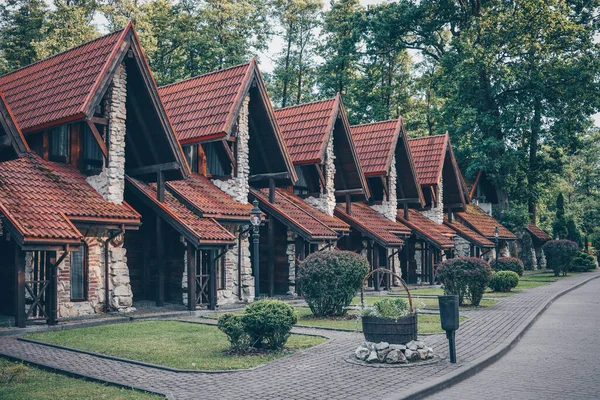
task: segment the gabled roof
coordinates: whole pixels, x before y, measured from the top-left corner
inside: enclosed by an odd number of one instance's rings
[[[414,164],[408,145],[406,132],[402,117],[398,119],[352,126],[351,131],[361,166],[366,177],[387,176],[389,172],[394,155],[396,156],[397,182],[397,198],[402,199],[410,198],[417,199],[422,207],[425,203],[422,191],[418,181]]]
[[[552,237],[547,233],[541,229],[536,225],[532,223],[530,223],[526,228],[526,229],[533,237],[539,241],[545,242],[549,240],[552,240]]]
[[[193,172],[187,179],[167,182],[166,187],[177,199],[195,211],[201,216],[213,218],[217,220],[249,221],[250,213],[253,208],[251,204],[242,204],[234,200],[228,195],[217,187],[207,177]]]
[[[275,117],[265,84],[255,59],[250,62],[199,76],[161,87],[159,91],[178,139],[182,144],[197,143],[221,139],[231,135],[237,123],[237,117],[244,99],[249,93],[257,96],[251,98],[250,119],[257,118],[255,125],[259,128],[256,132],[261,138],[251,138],[251,150],[259,146],[264,148],[263,152],[270,154],[269,170],[263,172],[288,172],[293,183],[297,180],[293,166],[285,147],[284,141]],[[265,115],[259,116],[253,114],[258,112]],[[279,165],[273,165],[274,161],[279,161]]]
[[[390,220],[364,203],[354,202],[351,206],[351,215],[347,214],[345,208],[345,204],[337,204],[335,210],[335,215],[347,223],[363,235],[372,239],[384,247],[400,247],[404,242],[398,235],[408,236],[411,232],[410,228],[398,222],[395,222]]]
[[[129,188],[151,208],[161,216],[164,220],[189,241],[196,246],[209,245],[226,245],[235,243],[235,236],[213,219],[199,216],[195,212],[188,208],[173,196],[170,192],[165,191],[164,202],[157,201],[157,191],[155,183],[148,184],[127,176],[126,181]]]
[[[467,226],[489,239],[493,239],[496,225],[499,229],[499,238],[502,239],[515,240],[516,236],[495,219],[478,206],[472,204],[468,204],[465,212],[459,212],[455,213],[457,219],[458,219]]]
[[[20,244],[79,244],[83,235],[74,225],[80,223],[90,224],[139,226],[141,216],[126,203],[116,204],[107,201],[86,182],[86,176],[69,165],[46,161],[34,154],[29,152],[17,159],[0,163],[0,212]]]
[[[310,241],[337,240],[341,232],[349,231],[350,226],[337,218],[326,214],[312,207],[295,195],[277,187],[274,203],[270,203],[268,199],[268,189],[250,189],[251,195],[258,200],[262,211],[276,218],[285,225],[288,226],[307,240]]]
[[[172,176],[186,176],[189,170],[160,99],[156,85],[132,23],[130,22],[125,28],[19,69],[0,77],[0,87],[13,112],[16,122],[24,133],[38,131],[43,129],[93,117],[96,108],[110,84],[115,73],[122,62],[127,62],[128,96],[133,93],[142,101],[137,107],[144,110],[144,128],[127,130],[129,134],[136,137],[128,137],[128,143],[133,143],[157,146],[152,155],[142,154],[143,164],[133,166],[133,160],[128,160],[128,167],[143,167],[149,165],[174,163]],[[128,89],[132,81],[137,85],[136,91],[132,92]],[[135,71],[130,70],[129,66],[136,66]],[[126,57],[128,53],[132,55],[131,59]]]
[[[469,199],[472,200],[476,199],[478,192],[478,187],[481,188],[481,192],[483,192],[485,196],[485,201],[494,204],[498,204],[498,199],[497,194],[494,186],[492,182],[488,179],[487,175],[483,170],[479,169],[477,173],[476,178],[469,192]]]
[[[328,141],[336,131],[336,125],[342,130],[333,142],[336,159],[336,168],[341,172],[336,174],[336,190],[351,189],[362,189],[366,198],[370,197],[369,189],[362,169],[360,164],[341,97],[338,93],[334,98],[282,108],[274,112],[283,135],[287,149],[294,165],[305,165],[324,163]],[[345,185],[350,186],[345,188],[338,187],[341,173],[345,175]]]
[[[446,226],[437,224],[416,210],[412,209],[409,209],[409,219],[404,219],[403,210],[398,210],[397,216],[397,220],[412,229],[414,234],[418,237],[429,242],[438,248],[443,249],[454,248],[454,243],[451,237],[456,236],[456,233]]]
[[[443,224],[455,231],[459,236],[468,241],[476,246],[483,248],[490,248],[494,247],[494,243],[483,236],[472,230],[463,224],[455,220],[450,223],[446,217]]]
[[[29,148],[22,134],[22,133],[15,120],[11,110],[0,89],[0,148],[3,144],[2,141],[6,138],[17,156],[19,156],[29,150]]]

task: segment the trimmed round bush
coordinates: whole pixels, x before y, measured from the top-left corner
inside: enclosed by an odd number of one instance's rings
[[[259,300],[247,306],[243,314],[241,314],[241,320],[245,331],[249,336],[251,346],[258,348],[263,348],[271,350],[278,350],[282,349],[289,337],[292,326],[297,323],[297,317],[294,309],[286,303],[276,300]]]
[[[571,264],[570,269],[574,272],[585,272],[596,268],[596,265],[594,257],[584,252],[580,252],[577,256],[573,258]]]
[[[248,350],[250,346],[250,338],[248,334],[245,330],[241,315],[236,315],[231,313],[227,313],[219,317],[217,326],[219,330],[226,334],[231,346],[231,350],[238,352],[244,352]]]
[[[494,259],[489,263],[493,270],[498,271],[512,271],[516,273],[520,276],[522,276],[524,271],[524,266],[523,262],[519,259],[514,257],[500,257],[498,260],[498,265],[496,265],[496,261]]]
[[[346,314],[346,309],[359,289],[362,281],[369,271],[369,264],[365,256],[349,251],[322,251],[311,254],[298,267],[296,281],[300,291],[312,312],[316,317],[327,316],[342,316]]]
[[[553,270],[555,276],[559,276],[562,271],[563,276],[567,274],[572,261],[578,254],[578,247],[575,242],[568,240],[551,240],[546,242],[542,248],[546,258],[547,267]]]
[[[442,262],[436,273],[436,277],[444,286],[444,293],[447,295],[459,295],[459,304],[463,305],[464,297],[469,297],[472,305],[478,306],[490,280],[493,272],[489,264],[484,259],[469,257],[462,257],[448,260]]]
[[[497,292],[508,292],[517,286],[519,282],[519,278],[518,274],[512,271],[499,271],[494,273],[488,285],[488,287]]]

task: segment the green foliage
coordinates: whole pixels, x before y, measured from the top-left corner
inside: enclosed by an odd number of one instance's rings
[[[436,277],[440,282],[444,284],[444,293],[447,295],[458,295],[461,306],[465,297],[469,298],[472,305],[478,306],[492,275],[492,270],[489,264],[485,261],[479,258],[463,257],[465,258],[456,258],[444,261],[437,270]]]
[[[346,309],[359,289],[362,281],[369,271],[369,264],[365,256],[349,251],[323,251],[310,254],[298,267],[296,282],[307,303],[315,316],[341,316],[346,314]]]
[[[231,349],[236,352],[242,353],[248,350],[251,344],[250,338],[246,330],[241,316],[230,313],[226,313],[219,317],[217,326],[219,330],[226,334],[231,345]]]
[[[496,265],[496,260],[492,260],[490,264],[492,268],[496,271],[512,271],[516,273],[520,276],[522,276],[524,271],[524,267],[523,263],[520,259],[513,257],[500,257],[498,260],[498,265]]]
[[[547,267],[554,271],[555,276],[559,276],[562,271],[563,276],[567,274],[573,258],[577,255],[578,247],[574,241],[564,240],[551,240],[544,244],[543,249],[547,262]]]
[[[281,350],[289,337],[292,326],[297,323],[297,317],[293,307],[281,301],[275,300],[260,300],[248,305],[241,316],[241,321],[245,331],[250,338],[250,342],[253,347],[264,348],[271,350]]]
[[[402,298],[398,298],[394,299],[385,299],[375,302],[373,308],[367,308],[365,315],[368,316],[373,316],[377,317],[397,319],[404,316],[408,315],[410,312],[410,307],[408,301]]]
[[[488,285],[488,287],[497,292],[508,292],[517,286],[519,282],[519,275],[512,271],[499,271],[494,273]]]
[[[567,221],[565,217],[564,197],[561,191],[558,195],[556,201],[556,218],[552,225],[553,236],[556,238],[560,238],[564,239],[568,237],[568,232]]]
[[[513,232],[523,231],[530,222],[530,217],[529,212],[526,205],[521,204],[512,202],[509,209],[504,211],[497,215],[495,215],[499,222],[509,230]]]
[[[596,263],[594,257],[584,252],[579,252],[579,254],[573,258],[570,266],[570,270],[574,272],[586,272],[596,268]]]

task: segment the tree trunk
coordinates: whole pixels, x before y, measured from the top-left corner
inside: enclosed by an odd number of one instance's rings
[[[287,95],[289,83],[289,70],[291,49],[293,24],[290,22],[288,29],[287,38],[287,49],[286,53],[284,75],[283,80],[282,103],[282,107],[286,107],[287,103]]]
[[[532,122],[529,150],[528,186],[528,207],[531,220],[534,224],[536,222],[537,200],[535,193],[536,191],[536,186],[538,182],[538,167],[537,163],[538,143],[542,121],[541,114],[541,109],[542,105],[540,99],[537,95],[534,101],[534,114]]]

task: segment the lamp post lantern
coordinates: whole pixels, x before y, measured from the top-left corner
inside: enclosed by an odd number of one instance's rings
[[[499,230],[498,226],[495,226],[494,236],[494,240],[496,249],[495,259],[496,259],[495,268],[497,271],[499,267],[498,263],[499,255]]]
[[[260,277],[259,254],[259,232],[261,221],[261,217],[262,213],[258,206],[258,201],[255,199],[253,202],[253,208],[250,213],[250,222],[253,228],[253,262],[254,268],[255,290],[255,298],[258,298],[260,295]]]

